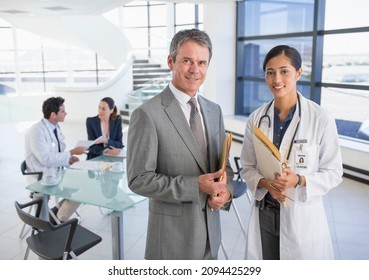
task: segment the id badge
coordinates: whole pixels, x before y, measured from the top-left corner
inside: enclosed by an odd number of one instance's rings
[[[307,169],[308,165],[308,156],[307,152],[301,150],[297,150],[295,153],[295,168],[298,169]]]

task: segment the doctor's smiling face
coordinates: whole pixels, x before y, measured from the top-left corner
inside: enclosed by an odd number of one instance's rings
[[[270,90],[276,99],[287,95],[290,96],[296,94],[296,82],[300,79],[302,72],[301,66],[297,71],[292,64],[290,59],[283,54],[281,54],[272,58],[266,63],[265,76],[266,82]]]
[[[286,45],[278,45],[271,49],[267,54],[264,60],[263,65],[263,71],[265,72],[265,76],[266,82],[271,92],[276,100],[285,96],[289,96],[293,99],[297,98],[296,91],[296,86],[297,82],[300,78],[302,73],[302,61],[300,53],[294,48],[290,46]]]

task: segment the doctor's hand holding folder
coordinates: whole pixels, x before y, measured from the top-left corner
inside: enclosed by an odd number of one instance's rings
[[[253,128],[253,136],[252,134],[257,163],[257,167],[260,173],[268,180],[274,180],[278,176],[284,176],[284,169],[288,167],[286,163],[282,163],[280,151],[276,147],[268,138],[258,127],[254,125]],[[269,187],[270,187],[277,191],[281,191],[279,188],[269,183]],[[287,195],[283,194],[284,197],[292,201],[295,201]]]

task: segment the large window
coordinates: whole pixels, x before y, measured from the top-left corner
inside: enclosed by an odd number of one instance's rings
[[[61,85],[76,86],[96,86],[105,83],[117,69],[103,58],[90,50],[78,48],[48,39],[21,29],[16,28],[0,18],[0,94],[14,94],[29,95],[52,92],[55,86]],[[161,61],[165,61],[168,53],[168,45],[173,34],[177,31],[184,28],[203,28],[203,9],[201,4],[180,3],[176,4],[157,1],[131,1],[125,5],[105,13],[105,17],[124,31],[134,50],[135,58],[155,58]]]
[[[366,136],[359,132],[359,128],[365,126],[365,121],[369,122],[369,57],[369,41],[364,39],[369,37],[369,21],[365,14],[369,7],[369,2],[364,0],[354,0],[349,2],[341,0],[302,0],[298,1],[262,0],[237,1],[237,51],[236,114],[243,115],[248,115],[261,105],[273,98],[265,84],[264,75],[262,68],[263,59],[268,51],[277,44],[288,44],[298,49],[302,55],[303,63],[303,77],[298,83],[298,90],[306,97],[320,104],[331,112],[336,119],[340,135],[369,140],[369,135]]]
[[[124,6],[122,10],[122,26],[127,37],[131,43],[137,58],[156,58],[161,57],[166,54],[167,40],[167,6],[165,2],[155,1],[131,1]]]
[[[13,94],[30,95],[48,92],[53,92],[55,86],[65,85],[76,86],[96,86],[106,81],[116,69],[105,60],[92,51],[80,49],[42,37],[36,34],[17,28],[13,27],[5,21],[0,20],[0,38],[2,43],[0,45],[0,94]]]
[[[175,11],[174,15],[175,19],[175,32],[177,32],[184,29],[188,29],[192,28],[203,29],[203,6],[198,4],[184,3],[176,3],[174,7],[175,7]]]
[[[181,3],[168,4],[167,2],[153,1],[132,1],[123,6],[122,13],[122,27],[133,47],[136,57],[141,58],[155,58],[161,60],[166,59],[168,52],[168,47],[172,34],[182,29],[189,28],[203,28],[203,12],[201,4]]]

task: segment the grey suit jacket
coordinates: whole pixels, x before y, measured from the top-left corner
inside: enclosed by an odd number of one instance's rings
[[[178,102],[168,86],[162,93],[148,101],[135,110],[131,116],[128,134],[127,155],[127,171],[129,186],[133,192],[150,198],[149,203],[149,218],[145,259],[202,259],[204,255],[208,232],[212,255],[216,257],[220,245],[221,233],[219,211],[212,212],[207,205],[207,195],[198,191],[198,176],[208,172],[202,161],[201,156],[188,124]],[[200,96],[198,100],[201,106],[207,135],[210,173],[218,170],[220,152],[225,138],[225,131],[220,106]],[[233,173],[228,162],[227,172],[228,180],[227,187],[233,192],[230,182],[233,177]]]

